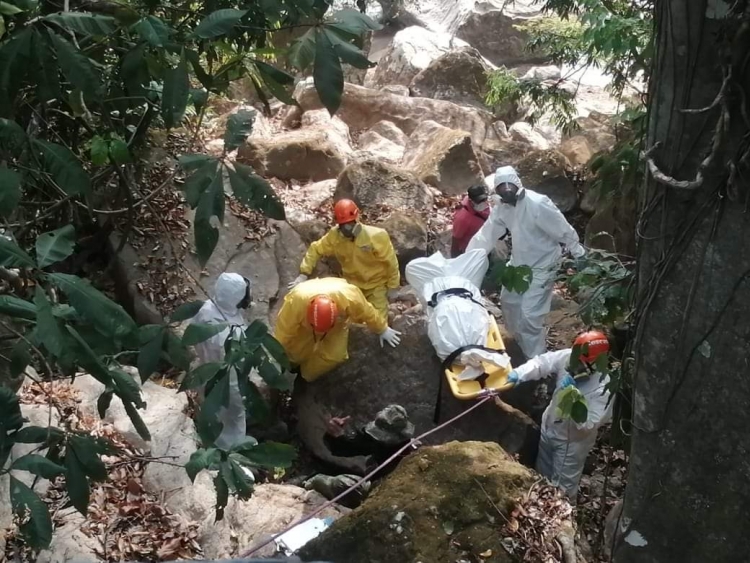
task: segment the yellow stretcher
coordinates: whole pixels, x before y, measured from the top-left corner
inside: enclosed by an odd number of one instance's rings
[[[475,380],[460,380],[458,376],[464,370],[464,366],[454,364],[449,368],[445,369],[445,375],[454,397],[461,400],[469,400],[478,398],[487,390],[493,390],[499,392],[511,389],[513,384],[507,384],[507,377],[513,368],[503,368],[483,362],[486,376]],[[494,317],[490,316],[490,329],[485,347],[495,350],[505,350],[504,344]]]

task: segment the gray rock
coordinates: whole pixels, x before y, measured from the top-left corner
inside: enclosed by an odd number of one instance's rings
[[[402,276],[404,275],[404,267],[413,259],[427,255],[427,229],[423,221],[412,213],[397,211],[389,216],[384,222],[378,225],[388,232],[397,255]]]
[[[566,171],[570,168],[570,164],[562,154],[554,150],[534,151],[516,164],[516,168],[525,187],[537,192],[548,196],[563,213],[571,212],[577,205],[578,196],[576,188],[567,176]]]
[[[490,68],[483,60],[478,51],[471,47],[463,47],[444,54],[432,61],[428,67],[420,71],[411,81],[409,88],[413,96],[444,100],[478,107],[482,109],[486,109],[484,100],[487,93],[487,74]]]

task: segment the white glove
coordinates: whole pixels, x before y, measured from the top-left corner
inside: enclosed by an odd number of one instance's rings
[[[400,292],[400,288],[392,288],[394,289],[389,289],[387,292],[387,299],[390,301],[396,300]]]
[[[304,274],[301,274],[291,282],[288,285],[288,290],[292,289],[299,284],[307,280],[308,280],[308,276]]]
[[[586,253],[584,248],[581,244],[577,244],[568,248],[569,252],[574,259],[579,259],[583,257]]]
[[[384,342],[387,342],[391,347],[395,347],[400,344],[400,335],[401,333],[389,327],[387,327],[384,332],[380,334],[380,341],[381,349],[384,345]]]

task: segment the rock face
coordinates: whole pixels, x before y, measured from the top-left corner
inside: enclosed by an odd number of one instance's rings
[[[477,50],[471,47],[464,47],[444,54],[436,59],[426,68],[420,71],[412,80],[409,86],[412,96],[444,100],[474,106],[485,109],[484,99],[487,93],[487,73],[490,69]]]
[[[427,255],[427,229],[423,221],[415,215],[401,212],[394,212],[382,223],[377,225],[388,232],[397,255],[402,276],[404,275],[404,267],[413,259]]]
[[[484,177],[480,163],[480,159],[474,149],[470,135],[462,131],[452,130],[432,121],[425,121],[413,131],[409,138],[402,162],[403,167],[413,172],[424,182],[435,187],[445,194],[454,195],[463,193],[470,185],[482,182]]]
[[[301,388],[294,401],[299,422],[297,428],[304,443],[318,458],[343,468],[350,473],[362,474],[365,467],[365,458],[336,458],[325,443],[326,421],[332,416],[352,416],[352,423],[358,426],[367,423],[384,407],[390,404],[399,404],[405,408],[417,435],[435,427],[433,418],[440,374],[440,363],[427,336],[425,316],[406,314],[395,319],[391,326],[402,333],[400,346],[394,349],[381,348],[377,336],[357,327],[351,331],[349,345],[350,360],[314,383]],[[470,414],[427,438],[429,444],[443,443],[452,440],[477,440],[498,441],[508,452],[531,456],[538,430],[521,417],[504,413],[491,403],[486,403]],[[441,409],[441,420],[445,421],[471,406],[471,402],[457,401],[446,387],[442,392]],[[513,342],[506,343],[510,354],[514,355]]]
[[[361,131],[369,129],[383,120],[392,122],[408,136],[424,121],[431,120],[449,128],[469,132],[475,145],[480,146],[487,138],[494,139],[499,137],[492,124],[494,119],[490,112],[462,106],[447,101],[401,96],[345,83],[341,106],[337,114],[353,131]],[[323,108],[311,81],[303,81],[298,84],[295,97],[304,111]]]
[[[586,225],[585,244],[591,247],[628,256],[635,256],[636,249],[635,230],[637,219],[636,195],[632,193],[612,194],[601,197],[598,202],[596,212]]]
[[[591,159],[593,155],[593,151],[587,138],[582,135],[578,135],[565,140],[560,147],[560,152],[568,159],[572,166],[577,167],[586,165]]]
[[[519,122],[512,124],[508,131],[512,139],[516,141],[525,143],[538,150],[546,150],[550,148],[550,142],[538,131],[530,124],[525,122]]]
[[[489,141],[484,144],[482,149],[486,162],[489,174],[494,172],[498,167],[508,165],[515,166],[519,162],[528,154],[534,150],[531,145],[522,141],[508,140],[500,141]]]
[[[566,174],[566,170],[570,169],[570,164],[562,154],[554,150],[536,151],[529,154],[516,164],[516,169],[525,187],[548,196],[563,213],[571,211],[576,207],[578,197],[576,188]]]
[[[611,149],[614,145],[616,141],[611,116],[591,111],[588,116],[575,118],[580,130],[575,133],[586,138],[594,154],[595,153]]]
[[[251,165],[260,175],[276,177],[286,180],[319,181],[336,177],[345,167],[352,151],[346,138],[333,127],[320,126],[279,133],[268,138],[249,139],[238,151],[238,161]]]
[[[376,133],[394,143],[403,147],[407,142],[407,137],[403,131],[393,123],[389,121],[380,121],[374,125],[368,130],[371,132]]]
[[[392,164],[399,164],[404,154],[404,146],[395,143],[372,130],[368,130],[360,136],[358,141],[359,145],[359,150],[356,157],[360,159],[371,158],[379,159]]]
[[[470,554],[489,553],[484,560],[500,563],[510,563],[518,560],[504,550],[499,528],[512,510],[517,499],[526,493],[536,477],[527,469],[516,462],[496,444],[477,442],[452,442],[439,446],[422,448],[405,459],[399,466],[358,509],[341,519],[320,536],[305,546],[300,554],[303,559],[335,561],[339,563],[384,562],[445,562],[475,560]]]
[[[435,60],[452,49],[466,45],[464,41],[454,39],[451,35],[427,30],[418,26],[412,26],[401,30],[394,37],[390,45],[380,59],[373,73],[366,78],[365,85],[369,87],[380,87],[388,85],[401,85],[408,86],[414,77],[421,71],[425,69]]]
[[[423,209],[432,203],[433,197],[426,185],[413,174],[380,161],[371,159],[353,163],[347,167],[339,177],[334,196],[335,200],[346,198],[354,200],[362,209],[366,210],[371,207],[386,204],[393,207],[417,209]]]

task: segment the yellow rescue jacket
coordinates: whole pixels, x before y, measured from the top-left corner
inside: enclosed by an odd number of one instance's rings
[[[302,377],[310,382],[348,359],[348,328],[350,323],[365,324],[373,332],[380,335],[387,327],[387,321],[365,298],[360,289],[341,278],[317,278],[300,283],[287,294],[278,315],[273,336],[282,344],[291,362],[300,365]],[[330,297],[337,304],[339,319],[334,327],[324,335],[316,335],[307,319],[307,308],[312,299],[321,294]]]
[[[337,226],[330,230],[325,236],[311,244],[300,266],[300,273],[311,276],[319,259],[325,256],[334,256],[341,265],[343,275],[346,280],[365,291],[384,286],[391,290],[400,286],[400,277],[398,261],[388,233],[384,229],[360,224],[362,228],[354,240],[345,237]]]

